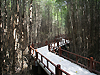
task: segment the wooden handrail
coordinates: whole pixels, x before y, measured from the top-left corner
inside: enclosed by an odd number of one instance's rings
[[[63,49],[59,49],[57,54],[81,66],[81,67],[83,67],[89,70],[89,71],[97,73],[97,74],[100,74],[100,72],[99,71],[97,71],[96,64],[99,64],[100,65],[100,62],[94,60],[90,58],[84,57],[83,56],[70,52]],[[52,47],[54,49],[59,47],[59,43],[60,41],[59,40],[56,41],[57,42],[57,46],[54,45],[54,46],[51,46],[50,44],[53,44],[53,42],[48,42],[47,40],[44,44],[43,43],[35,43],[35,44],[32,43],[32,47],[34,47],[34,45],[37,45],[38,44],[38,47],[42,47],[42,46],[48,45],[48,49],[49,51],[52,51],[50,50],[50,47]],[[84,65],[85,65],[78,62],[78,60],[80,58],[87,60],[87,66]],[[74,55],[76,57],[76,61],[74,61],[74,60],[70,59],[69,54],[71,54]],[[46,59],[47,60],[47,66],[45,65],[48,69],[49,70],[49,65],[48,62],[49,62],[55,66],[51,61]],[[62,55],[63,50],[65,52],[67,53],[67,57],[64,56]],[[46,58],[46,57],[43,56],[41,53],[37,53],[37,54],[41,54],[42,56],[41,58],[43,57]],[[62,37],[62,36],[59,36],[55,38]],[[54,53],[55,51],[53,51]],[[38,59],[39,61],[40,59]],[[66,40],[65,43],[66,43]],[[40,45],[42,45],[40,46]],[[56,66],[56,67],[58,67]],[[63,37],[64,38],[64,37]],[[55,41],[54,41],[55,42]],[[54,43],[55,44],[55,43]],[[38,57],[37,58],[38,58]],[[52,73],[52,72],[51,73]]]
[[[70,74],[60,68],[59,69],[57,65],[56,65],[51,61],[44,56],[40,53],[36,51],[36,60],[39,60],[39,62],[41,62],[44,66],[45,67],[51,72],[51,74],[57,75],[62,75],[62,73],[64,73],[68,75],[70,75]],[[49,69],[49,61],[54,67],[55,65],[55,74],[54,73],[53,71]],[[47,65],[46,66],[43,62],[43,59],[44,57],[47,61]],[[38,58],[38,54],[42,56],[41,57],[40,59]],[[61,73],[61,74],[58,73],[62,72]]]
[[[60,67],[59,69],[62,73],[60,74],[64,73],[68,75],[71,75],[62,69]]]
[[[81,66],[82,67],[86,68],[87,69],[91,72],[93,72],[99,74],[100,74],[100,72],[98,70],[97,72],[96,65],[97,64],[99,64],[100,66],[100,62],[96,61],[93,60],[93,57],[87,58],[88,57],[84,57],[80,55],[67,51],[63,49],[60,49],[59,47],[58,51],[58,55],[71,61]],[[85,66],[85,65],[78,62],[79,57],[80,58],[87,60],[87,66]],[[76,57],[76,61],[75,61],[69,57],[69,54],[71,54],[75,56]],[[62,55],[62,51],[66,52],[67,53],[67,57],[66,57]],[[51,46],[53,49],[58,47]]]
[[[48,59],[40,53],[38,51],[38,55],[39,54],[43,57],[49,62],[53,65],[56,66],[53,62]]]
[[[55,40],[60,37],[64,38],[68,38],[66,36],[66,34],[60,34],[62,35],[55,36],[54,40],[51,40],[47,41],[47,40],[43,43],[44,42],[32,43],[32,47],[33,45],[34,47],[37,46],[39,46],[35,48],[37,48],[42,47],[49,44],[56,42],[60,42],[60,40]]]
[[[98,74],[100,74],[100,68],[99,71],[97,71],[96,66],[96,64],[99,64],[100,67],[100,62],[93,60],[93,67],[92,71]]]
[[[71,52],[67,51],[63,49],[59,49],[62,51],[69,53],[74,55],[85,59],[90,60],[89,58],[85,57],[82,56]]]
[[[93,60],[93,62],[100,64],[100,62]]]

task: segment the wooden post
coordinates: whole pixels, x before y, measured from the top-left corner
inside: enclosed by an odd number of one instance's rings
[[[87,60],[87,66],[89,70],[89,60]]]
[[[48,41],[46,39],[45,45],[49,44],[48,43]]]
[[[65,45],[66,43],[66,38],[65,40]]]
[[[60,46],[58,52],[60,57],[62,54],[61,47]]]
[[[93,57],[90,57],[90,72],[92,72],[93,66]]]
[[[48,44],[48,49],[50,52],[50,44]]]
[[[78,56],[76,56],[76,63],[78,63]]]
[[[67,53],[67,57],[69,58],[69,53]]]
[[[96,62],[94,62],[94,66],[93,67],[95,71],[96,69]]]
[[[59,41],[57,41],[57,45],[59,48]]]
[[[55,53],[55,47],[53,52]]]
[[[54,41],[56,44],[56,39]]]
[[[55,46],[55,41],[54,43],[54,48]]]
[[[60,57],[60,48],[59,46],[58,53]]]
[[[43,57],[42,59],[43,56],[41,54],[41,61],[43,64]]]
[[[56,75],[62,75],[60,70],[59,70],[61,66],[61,65],[58,64],[56,67]]]
[[[38,54],[37,49],[35,50],[36,54],[36,61],[38,58]]]
[[[48,65],[49,61],[47,59],[47,70],[49,67],[49,63]]]

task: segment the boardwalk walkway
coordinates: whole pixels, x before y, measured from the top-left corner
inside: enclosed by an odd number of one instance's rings
[[[63,58],[51,52],[49,52],[48,47],[49,46],[46,46],[39,48],[36,50],[44,56],[51,61],[56,65],[59,64],[61,65],[61,69],[62,69],[71,75],[97,75],[93,73],[92,73],[89,71],[79,66],[74,63],[70,62],[70,61]],[[44,64],[41,63],[41,62],[38,61],[40,60],[37,60],[38,62],[48,74],[51,74],[49,70],[45,67],[44,66],[44,65],[45,63],[46,67],[47,65],[47,60],[44,58],[42,58],[43,63],[44,63]],[[49,68],[53,73],[54,71],[54,75],[56,71],[55,68],[56,70],[55,66],[54,66],[50,63],[48,63],[49,64]],[[38,53],[38,59],[40,59],[41,61],[41,57]],[[64,73],[61,75],[66,75]],[[33,56],[34,58],[34,55]]]

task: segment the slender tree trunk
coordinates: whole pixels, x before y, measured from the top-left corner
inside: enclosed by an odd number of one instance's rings
[[[30,7],[29,19],[30,17],[29,22],[30,22],[29,25],[29,45],[32,41],[31,42],[31,38],[32,26],[32,0],[30,2],[30,6],[29,9]]]
[[[2,1],[0,0],[0,64],[1,62],[0,67],[0,75],[2,75],[2,67],[3,61],[3,57],[2,44],[3,44],[2,39],[3,33],[2,22],[1,9],[1,5]]]

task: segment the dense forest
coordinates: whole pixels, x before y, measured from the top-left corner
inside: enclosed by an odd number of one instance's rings
[[[29,54],[25,54],[25,50],[29,44],[34,43],[45,42],[46,40],[50,40],[56,38],[54,37],[63,34],[65,34],[68,40],[69,38],[70,42],[70,47],[69,51],[73,52],[80,55],[87,57],[94,57],[94,60],[100,61],[100,46],[99,48],[100,42],[100,0],[0,0],[0,75],[3,74],[3,75],[12,74],[14,74],[20,72],[16,70],[20,69],[22,72],[24,68],[25,69],[29,70],[28,69],[27,65],[25,68],[24,64],[25,65],[24,59],[29,58]],[[29,67],[29,62],[28,65]]]

